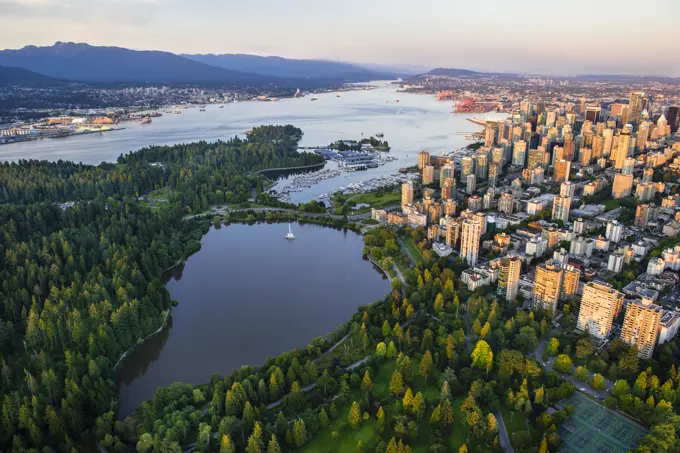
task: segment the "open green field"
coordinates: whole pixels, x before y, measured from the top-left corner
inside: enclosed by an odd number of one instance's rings
[[[625,453],[633,449],[647,432],[645,428],[619,414],[606,408],[577,391],[573,396],[558,403],[559,408],[570,404],[576,408],[575,413],[561,425],[558,431],[564,442],[559,452],[570,453]]]
[[[400,202],[401,198],[401,194],[398,192],[381,193],[375,192],[369,192],[352,197],[350,200],[358,204],[369,204],[373,207],[384,206]]]
[[[415,264],[424,264],[424,259],[421,251],[410,236],[403,239],[402,243],[404,247],[405,247],[416,262]]]

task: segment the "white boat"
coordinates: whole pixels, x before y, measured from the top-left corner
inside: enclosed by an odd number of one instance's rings
[[[290,240],[296,239],[293,233],[292,232],[291,227],[289,222],[289,231],[285,237],[285,239]]]

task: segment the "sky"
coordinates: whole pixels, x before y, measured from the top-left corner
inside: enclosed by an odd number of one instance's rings
[[[229,0],[0,0],[0,48],[19,48],[25,45],[51,45],[57,41],[86,42],[93,45],[111,45],[135,49],[164,50],[176,53],[247,53],[295,58],[314,58],[353,62],[428,67],[450,67],[489,71],[569,75],[591,73],[640,74],[680,76],[680,0],[540,0]]]

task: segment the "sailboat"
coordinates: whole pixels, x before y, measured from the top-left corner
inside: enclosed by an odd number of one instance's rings
[[[292,240],[296,238],[292,232],[291,227],[289,222],[289,231],[285,237],[285,239],[290,240]]]

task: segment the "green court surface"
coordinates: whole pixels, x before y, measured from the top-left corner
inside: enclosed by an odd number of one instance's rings
[[[564,442],[560,448],[560,453],[625,453],[633,449],[647,432],[645,428],[617,413],[608,409],[577,391],[573,396],[558,403],[560,409],[568,405],[572,405],[576,408],[574,414],[561,425],[558,432]]]

